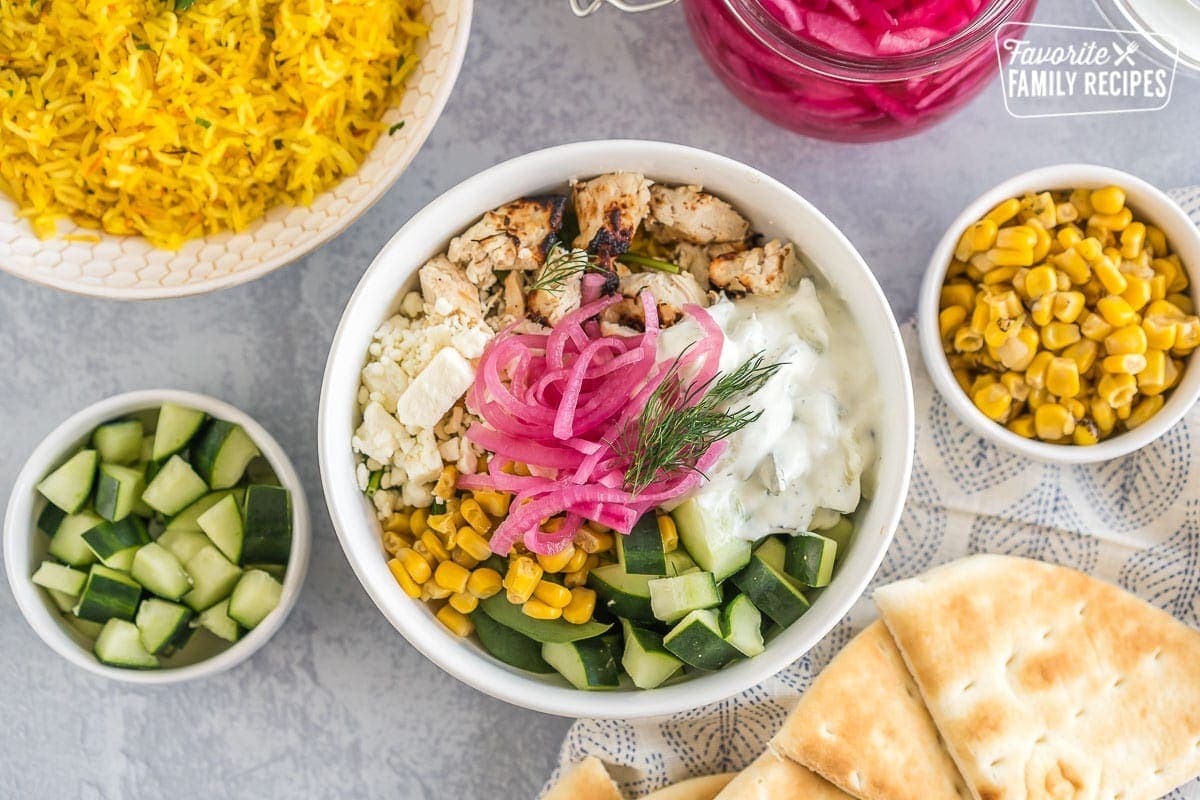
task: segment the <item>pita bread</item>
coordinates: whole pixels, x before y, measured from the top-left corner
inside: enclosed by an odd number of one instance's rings
[[[715,800],[854,800],[837,788],[803,766],[779,755],[769,747],[766,752],[742,772],[717,795]]]
[[[969,786],[979,800],[1079,800],[1153,800],[1200,773],[1200,634],[1120,589],[1073,570],[1015,557],[981,554],[880,589],[874,596],[936,723]]]
[[[623,800],[623,796],[608,774],[604,764],[597,758],[589,756],[576,764],[543,796],[542,800]]]
[[[723,774],[692,778],[650,793],[640,800],[713,800],[724,787],[733,780],[737,773],[725,773]]]
[[[971,796],[947,752],[894,643],[883,623],[876,621],[851,641],[828,665],[803,696],[771,744],[780,753],[805,766],[860,800],[962,800]]]

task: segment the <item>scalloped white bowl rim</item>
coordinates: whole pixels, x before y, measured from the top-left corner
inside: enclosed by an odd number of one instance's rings
[[[814,207],[787,186],[744,164],[706,151],[670,143],[620,140],[572,143],[534,152],[495,166],[455,186],[415,215],[384,247],[364,275],[348,303],[332,343],[321,393],[318,434],[322,481],[333,524],[351,566],[380,611],[412,645],[441,668],[470,686],[504,701],[541,712],[571,717],[638,718],[680,712],[727,698],[764,680],[803,655],[836,624],[862,594],[878,567],[897,526],[907,491],[913,453],[914,415],[910,377],[899,331],[886,300],[866,263],[840,231]],[[755,222],[756,229],[793,239],[841,293],[861,326],[884,392],[895,397],[880,427],[881,451],[874,497],[860,517],[857,537],[835,579],[800,620],[776,637],[762,654],[722,670],[649,691],[586,692],[506,666],[474,644],[453,637],[424,606],[403,593],[388,571],[372,506],[357,488],[350,439],[356,420],[359,375],[373,331],[394,310],[419,267],[485,212],[511,199],[563,186],[573,176],[585,177],[613,170],[638,170],[652,178],[675,183],[698,183],[725,197]]]
[[[75,413],[50,432],[33,451],[17,476],[5,514],[3,551],[8,581],[22,614],[43,642],[69,662],[97,675],[133,684],[169,684],[211,676],[233,667],[253,655],[279,630],[297,601],[308,567],[310,548],[310,518],[303,487],[290,460],[276,440],[248,414],[227,403],[196,392],[166,389],[147,389],[124,393],[101,400]],[[37,500],[36,484],[86,438],[97,425],[122,415],[155,407],[167,401],[203,410],[209,415],[241,425],[259,448],[281,483],[290,492],[293,512],[292,542],[279,605],[255,628],[223,650],[199,662],[182,666],[150,670],[125,669],[102,664],[68,632],[69,623],[47,595],[29,579],[36,566],[32,538],[44,535],[37,531],[34,510]]]

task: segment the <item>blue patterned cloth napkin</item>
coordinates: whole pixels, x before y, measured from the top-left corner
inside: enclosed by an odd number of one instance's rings
[[[973,434],[953,413],[933,387],[920,358],[915,326],[911,321],[903,327],[916,396],[917,440],[911,487],[902,520],[878,574],[852,610],[809,653],[772,678],[732,698],[676,716],[632,721],[580,719],[571,727],[560,751],[559,770],[591,754],[603,760],[630,798],[690,776],[741,770],[761,753],[801,692],[851,637],[878,616],[870,595],[880,586],[921,573],[938,564],[979,552],[1014,554],[1072,567],[1109,581],[1153,603],[1194,628],[1200,629],[1200,498],[1192,487],[1200,486],[1200,406],[1194,408],[1180,424],[1147,448],[1124,458],[1099,465],[1068,467],[1040,464],[1006,452]],[[1200,188],[1173,190],[1171,194],[1200,225]],[[1168,795],[1171,800],[1200,800],[1200,778]]]

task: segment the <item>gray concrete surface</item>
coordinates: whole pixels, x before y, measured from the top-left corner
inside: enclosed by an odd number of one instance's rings
[[[1080,159],[1128,169],[1163,187],[1200,183],[1194,133],[1200,124],[1200,79],[1180,80],[1168,109],[1148,114],[1033,121],[1008,118],[995,83],[951,121],[914,138],[869,146],[839,145],[800,138],[759,119],[735,101],[712,77],[692,45],[678,7],[631,19],[607,9],[586,22],[572,18],[564,0],[479,0],[467,61],[455,93],[423,152],[381,203],[337,240],[300,262],[247,286],[193,299],[127,304],[89,300],[0,276],[0,485],[5,495],[27,453],[47,431],[80,406],[121,390],[162,385],[193,389],[221,397],[255,415],[286,447],[306,484],[315,526],[312,566],[301,602],[277,637],[248,663],[213,680],[169,688],[127,688],[81,673],[46,648],[23,621],[9,592],[0,593],[0,795],[15,798],[251,797],[256,798],[380,797],[413,798],[531,797],[549,771],[569,721],[512,708],[455,682],[410,648],[374,608],[348,568],[328,522],[320,490],[315,441],[318,392],[326,350],[344,304],[371,257],[410,215],[451,185],[500,160],[544,146],[587,138],[646,137],[688,143],[739,158],[789,183],[835,220],[871,263],[900,318],[912,314],[923,263],[946,225],[980,190],[1026,167]],[[1043,0],[1036,18],[1046,23],[1099,24],[1090,0]]]

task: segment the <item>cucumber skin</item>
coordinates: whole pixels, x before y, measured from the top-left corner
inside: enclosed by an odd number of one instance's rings
[[[247,486],[242,508],[243,536],[241,559],[243,563],[270,564],[286,564],[290,556],[292,533],[292,508],[290,494],[286,489],[265,485]]]
[[[560,619],[552,620],[539,620],[526,616],[519,606],[509,603],[503,592],[479,602],[479,608],[495,622],[541,643],[564,643],[573,642],[598,636],[608,631],[613,625],[594,621],[576,625]]]
[[[51,537],[56,533],[59,526],[66,517],[67,513],[52,503],[47,501],[46,505],[38,517],[36,525],[39,530]]]
[[[800,598],[787,594],[782,594],[776,587],[777,582],[786,582],[790,580],[781,573],[772,571],[771,567],[759,559],[752,558],[751,563],[732,577],[733,583],[747,595],[751,601],[764,615],[783,627],[789,626],[807,611],[809,604],[800,591],[793,586],[795,593]]]
[[[95,622],[106,623],[109,619],[114,618],[131,621],[135,618],[136,611],[141,595],[141,587],[131,582],[118,581],[97,572],[94,567],[81,593],[75,613],[77,617]],[[101,592],[111,598],[113,602],[96,601],[94,595]],[[96,592],[92,591],[94,583]]]
[[[836,564],[837,552],[837,541],[816,534],[801,534],[787,541],[784,573],[808,587],[821,588],[831,583],[833,569]],[[833,555],[829,557],[828,575],[821,576],[822,568],[826,563],[822,557],[826,548],[833,548]]]
[[[587,585],[595,591],[606,609],[616,617],[657,625],[658,620],[654,617],[649,597],[643,598],[612,586],[593,570],[588,577]]]
[[[538,674],[554,673],[554,669],[542,659],[540,643],[493,620],[488,614],[477,608],[470,616],[480,641],[486,651],[499,660],[513,667]]]
[[[215,485],[213,481],[216,464],[228,440],[241,426],[221,419],[211,419],[199,432],[195,437],[190,451],[193,465],[197,472],[213,490],[225,489],[237,483],[237,479],[226,485]],[[249,435],[242,429],[242,434],[249,441]]]
[[[652,511],[642,515],[629,534],[616,536],[618,560],[628,574],[642,574],[658,576],[667,574],[667,560],[658,526],[656,514]]]
[[[682,620],[677,626],[688,625],[668,641],[664,638],[664,647],[683,662],[695,668],[707,671],[715,671],[724,667],[741,656],[740,652],[732,645],[726,642],[719,633],[698,622],[688,622],[690,615]]]
[[[573,649],[583,668],[585,684],[581,686],[571,682],[576,688],[587,691],[618,689],[620,685],[620,671],[616,656],[609,642],[599,637],[566,643],[547,643],[543,646],[542,657],[553,666],[553,660],[547,655],[547,649],[569,648]]]

